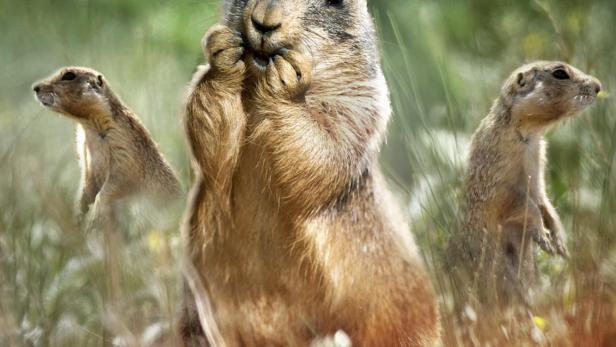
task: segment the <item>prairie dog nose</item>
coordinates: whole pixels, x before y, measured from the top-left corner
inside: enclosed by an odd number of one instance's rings
[[[262,34],[267,34],[275,31],[282,26],[283,16],[283,7],[280,0],[259,0],[256,4],[252,12],[251,19],[252,24],[255,29]]]
[[[593,78],[591,82],[592,87],[596,94],[600,94],[598,93],[602,90],[602,86],[601,82],[598,79],[594,78]]]
[[[38,85],[34,85],[33,88],[34,92],[38,93],[39,92],[41,88],[40,85],[36,84]]]
[[[599,94],[599,93],[602,89],[602,85],[600,81],[596,78],[592,76],[589,76],[582,81],[581,87],[581,91],[586,94],[591,94],[595,96]]]

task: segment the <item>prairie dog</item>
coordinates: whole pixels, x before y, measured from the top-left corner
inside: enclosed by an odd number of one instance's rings
[[[142,194],[161,198],[180,195],[181,186],[174,172],[162,155],[147,130],[133,112],[129,110],[115,94],[102,74],[92,69],[81,67],[64,67],[47,79],[33,86],[37,98],[44,106],[77,122],[77,151],[81,168],[81,191],[79,199],[79,210],[81,214],[87,213],[93,203],[93,219],[98,213],[109,212],[115,202],[130,196]]]
[[[499,96],[473,136],[466,185],[466,202],[463,222],[464,244],[472,269],[480,268],[484,275],[492,266],[496,272],[489,275],[496,280],[496,292],[504,302],[525,293],[533,281],[535,270],[533,241],[548,253],[566,256],[567,252],[563,236],[564,230],[559,216],[547,195],[545,186],[546,144],[542,136],[548,127],[583,110],[592,104],[601,89],[601,83],[596,79],[565,63],[549,61],[539,61],[519,67],[506,81]],[[479,283],[493,283],[486,278]],[[483,256],[484,263],[478,263]],[[490,265],[493,259],[496,265]]]
[[[353,346],[433,346],[439,339],[440,327],[435,294],[409,229],[387,187],[377,163],[377,156],[390,114],[389,93],[380,66],[374,29],[365,0],[226,0],[224,22],[209,30],[202,43],[210,64],[195,75],[186,105],[185,126],[198,177],[188,206],[185,232],[190,253],[215,307],[217,324],[229,346],[309,346],[312,340],[345,332]],[[184,333],[188,344],[198,332],[187,320]]]

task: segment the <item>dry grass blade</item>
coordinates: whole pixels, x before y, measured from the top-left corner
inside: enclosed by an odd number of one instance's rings
[[[226,347],[227,345],[223,339],[217,324],[214,318],[215,317],[213,307],[208,294],[203,284],[200,279],[201,278],[191,261],[185,258],[182,263],[182,270],[184,277],[190,288],[195,300],[198,315],[201,326],[211,346],[216,347]]]

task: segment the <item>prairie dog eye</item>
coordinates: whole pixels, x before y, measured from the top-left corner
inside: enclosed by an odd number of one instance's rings
[[[342,7],[343,3],[344,5],[345,0],[326,0],[326,2],[328,6],[337,7]]]
[[[563,69],[556,69],[552,74],[554,78],[561,80],[565,80],[570,79],[570,77],[568,73]]]
[[[72,72],[67,72],[65,73],[64,73],[61,79],[61,80],[66,81],[74,80],[76,78],[76,74]]]

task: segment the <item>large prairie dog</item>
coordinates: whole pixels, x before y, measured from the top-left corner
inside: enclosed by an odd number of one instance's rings
[[[592,104],[602,85],[598,80],[565,63],[548,61],[539,61],[520,67],[508,78],[490,111],[473,136],[466,185],[466,199],[463,223],[464,240],[462,250],[467,256],[471,271],[479,270],[485,277],[479,280],[480,287],[487,289],[491,283],[497,283],[493,290],[504,303],[515,297],[524,297],[535,276],[534,248],[532,241],[536,242],[543,250],[565,256],[567,252],[563,238],[563,228],[560,218],[547,195],[544,176],[546,161],[546,144],[542,136],[546,129],[557,122],[576,114]],[[479,299],[486,304],[485,297]]]
[[[186,234],[191,256],[216,309],[216,320],[228,346],[308,346],[314,338],[345,333],[354,346],[433,346],[439,339],[439,319],[435,294],[409,229],[386,185],[378,166],[377,155],[390,114],[389,92],[381,70],[373,26],[365,0],[263,0],[225,1],[225,22],[207,32],[203,45],[210,64],[196,74],[187,100],[185,124],[198,176],[187,213]],[[189,342],[199,330],[187,320],[184,333]]]
[[[64,67],[47,79],[38,83],[33,87],[38,99],[44,106],[77,122],[77,150],[82,171],[79,210],[84,215],[93,203],[94,219],[98,213],[110,212],[116,202],[124,198],[141,194],[146,194],[152,197],[161,198],[178,195],[182,190],[175,173],[163,157],[150,135],[134,113],[129,110],[115,94],[102,74],[92,69],[80,67]]]

